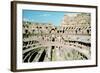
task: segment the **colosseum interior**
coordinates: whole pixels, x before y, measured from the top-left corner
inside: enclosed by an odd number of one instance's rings
[[[67,16],[69,15],[64,15],[63,19],[61,23],[62,24],[58,26],[54,26],[54,25],[50,23],[46,23],[34,22],[23,21],[23,41],[22,39],[23,43],[23,61],[24,63],[37,62],[42,62],[59,61],[76,60],[87,60],[91,59],[91,27],[90,23],[91,17],[89,13],[80,13],[76,15],[78,16],[73,17]]]

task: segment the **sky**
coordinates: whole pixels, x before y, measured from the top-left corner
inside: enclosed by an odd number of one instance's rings
[[[39,22],[40,23],[51,23],[56,26],[59,26],[61,23],[65,14],[72,15],[76,15],[77,13],[63,12],[49,11],[43,11],[29,10],[23,10],[23,17],[22,15],[23,19],[22,17],[23,21]]]

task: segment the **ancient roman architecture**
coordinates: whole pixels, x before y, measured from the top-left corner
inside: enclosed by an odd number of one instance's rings
[[[90,17],[91,17],[89,13],[78,13],[77,15],[73,16],[68,16],[66,13],[62,19],[61,25],[57,26],[52,25],[54,24],[49,23],[45,23],[33,22],[23,21],[23,62],[37,62],[59,61],[76,60],[86,60],[91,59],[91,28]]]
[[[91,34],[91,29],[90,22],[91,18],[90,20],[90,14],[84,13],[79,13],[81,14],[77,14],[76,16],[71,16],[65,15],[62,22],[61,26],[68,31],[65,31],[69,33],[72,34],[70,33],[75,34]]]

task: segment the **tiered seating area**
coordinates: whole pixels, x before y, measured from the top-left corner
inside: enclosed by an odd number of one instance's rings
[[[52,25],[53,24],[47,23],[41,23],[25,22],[24,20],[23,25],[23,61],[24,63],[31,62],[42,62],[59,61],[76,60],[86,60],[91,59],[91,28],[89,24],[84,26],[70,25],[70,27],[65,26],[65,24],[61,26],[57,27]]]

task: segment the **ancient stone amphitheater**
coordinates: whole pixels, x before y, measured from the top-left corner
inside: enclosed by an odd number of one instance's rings
[[[91,59],[91,35],[90,16],[91,18],[90,14],[84,13],[79,13],[81,14],[77,14],[77,16],[71,17],[72,16],[65,15],[61,23],[61,25],[57,26],[52,25],[54,24],[49,23],[45,23],[33,22],[23,21],[23,53],[23,61],[24,63],[31,62],[42,62],[59,61],[76,60],[86,60]]]

